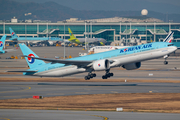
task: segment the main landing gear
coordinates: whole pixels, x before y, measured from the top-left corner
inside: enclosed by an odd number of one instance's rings
[[[107,79],[109,77],[113,76],[114,74],[109,72],[110,70],[109,68],[107,71],[106,69],[106,74],[102,76],[102,79]]]
[[[83,78],[86,80],[88,80],[94,77],[96,77],[96,74],[94,73],[89,73],[88,75]]]

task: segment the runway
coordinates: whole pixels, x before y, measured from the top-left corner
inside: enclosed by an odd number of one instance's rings
[[[56,120],[60,119],[61,120],[72,120],[70,119],[77,120],[177,120],[180,118],[180,114],[164,113],[144,113],[126,112],[113,112],[89,111],[70,111],[52,110],[22,110],[0,109],[0,119],[5,120],[15,120],[19,119],[28,120]]]
[[[179,77],[180,79],[179,71],[180,73],[180,58],[178,57],[171,57],[168,59],[169,63],[168,65],[164,65],[163,63],[164,59],[163,58],[159,59],[156,59],[142,62],[141,64],[142,64],[140,68],[136,70],[126,70],[121,67],[114,68],[109,71],[114,73],[114,76],[109,79],[116,79],[123,78],[124,80],[133,79],[145,80],[149,79],[154,80],[180,80]],[[28,69],[27,66],[27,64],[25,60],[7,60],[1,59],[0,62],[0,75],[2,77],[11,77],[9,78],[17,77],[25,78],[30,77],[32,76],[25,76],[17,74],[1,74],[2,73],[3,73],[6,71],[11,71],[24,70]],[[67,77],[83,78],[89,73],[85,72],[87,73],[75,74],[77,75],[66,76],[67,79]],[[105,73],[104,71],[96,71],[97,79],[101,79],[102,77]]]
[[[11,99],[28,98],[32,98],[33,95],[39,95],[45,97],[60,96],[81,95],[100,94],[123,93],[150,93],[148,92],[157,93],[179,93],[180,89],[180,83],[144,83],[130,82],[132,83],[124,82],[111,82],[111,79],[137,80],[176,80],[180,80],[180,56],[171,56],[167,59],[169,62],[168,66],[163,64],[164,59],[163,58],[146,61],[142,62],[141,68],[137,70],[132,70],[128,71],[121,68],[114,68],[110,71],[114,73],[114,77],[108,79],[107,82],[91,82],[91,80],[87,82],[33,82],[33,80],[29,82],[0,82],[0,99],[3,100]],[[47,120],[52,119],[56,119],[71,120],[69,119],[78,120],[82,119],[89,120],[108,120],[118,120],[125,119],[129,120],[131,119],[136,120],[143,119],[150,120],[154,119],[163,120],[176,120],[180,118],[180,114],[154,113],[143,113],[121,112],[112,112],[74,111],[47,110],[20,110],[0,109],[0,120],[27,119],[27,120],[38,119],[42,119]],[[38,78],[40,77],[24,76],[21,74],[4,74],[4,71],[13,70],[24,70],[28,69],[26,61],[23,59],[4,59],[7,57],[14,55],[22,55],[21,51],[18,49],[13,53],[8,53],[0,56],[3,59],[0,59],[0,78]],[[33,50],[41,57],[53,58],[56,56],[63,56],[63,47],[34,47]],[[66,53],[74,57],[78,57],[78,52],[87,52],[82,50],[82,48],[68,48]],[[83,78],[88,74],[86,73],[79,74],[66,77],[69,78]],[[96,78],[101,79],[101,76],[105,74],[103,70],[102,72],[96,72],[97,76]]]
[[[60,96],[80,95],[99,94],[123,93],[149,93],[149,91],[153,92],[154,93],[179,93],[180,89],[180,83],[130,83],[110,82],[1,82],[0,87],[0,99],[11,99],[28,98],[32,98],[33,95],[37,95],[45,97]]]

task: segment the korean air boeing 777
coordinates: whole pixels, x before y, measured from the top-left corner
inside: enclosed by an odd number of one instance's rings
[[[157,42],[140,45],[136,46],[132,46],[120,49],[113,50],[85,56],[73,58],[71,59],[61,60],[46,58],[42,58],[38,57],[35,53],[24,44],[19,44],[19,45],[26,60],[30,68],[31,69],[29,69],[25,71],[20,71],[18,72],[23,72],[24,75],[28,75],[44,77],[58,77],[67,76],[80,73],[87,72],[89,73],[86,77],[85,75],[85,80],[88,80],[96,76],[96,74],[91,72],[98,71],[105,71],[106,73],[102,77],[103,79],[107,79],[109,77],[113,76],[113,73],[110,73],[110,69],[114,67],[119,67],[121,66],[127,70],[132,70],[137,69],[141,67],[141,62],[144,61],[159,58],[168,55],[173,52],[177,49],[177,47],[167,41],[168,42]],[[45,63],[44,61],[51,62],[49,63]],[[167,61],[165,60],[165,61],[167,65]],[[13,71],[8,71],[11,72]]]
[[[52,45],[58,41],[63,41],[63,39],[55,37],[18,37],[12,29],[10,26],[9,28],[11,35],[10,41],[11,40],[23,43],[27,42],[29,44],[44,43],[51,45]]]

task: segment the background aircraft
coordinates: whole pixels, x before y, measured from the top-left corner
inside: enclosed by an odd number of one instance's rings
[[[96,53],[108,51],[112,50],[119,49],[127,47],[130,47],[128,46],[95,46],[91,48],[90,48],[88,52],[91,53]]]
[[[108,51],[112,50],[117,49],[128,47],[130,46],[95,46],[91,48],[90,48],[88,52],[91,53],[96,53]],[[175,34],[171,31],[163,41],[163,42],[167,42],[171,43],[171,42],[173,39],[173,34]]]
[[[177,48],[177,47],[170,43],[166,42],[153,42],[155,43],[150,43],[136,46],[132,46],[120,49],[113,50],[84,56],[80,57],[73,58],[65,60],[58,59],[42,58],[38,57],[35,53],[24,44],[19,44],[19,45],[26,60],[30,68],[30,69],[23,71],[8,71],[11,72],[23,72],[24,75],[28,75],[44,77],[58,77],[67,76],[71,75],[85,72],[89,72],[87,76],[85,76],[85,80],[89,80],[91,78],[96,77],[96,74],[91,72],[96,71],[105,71],[106,73],[102,77],[103,79],[107,79],[109,77],[113,76],[113,73],[110,73],[110,69],[114,67],[119,67],[121,66],[127,70],[132,70],[137,69],[141,67],[141,62],[147,60],[159,58],[164,56],[168,56],[170,53],[174,52]],[[168,63],[165,58],[164,64],[168,64]],[[43,61],[47,61],[51,63],[46,63]]]
[[[12,29],[10,26],[9,28],[11,35],[10,41],[11,40],[12,40],[16,42],[27,43],[31,45],[39,43],[48,45],[52,45],[58,41],[63,41],[63,39],[55,37],[18,37]]]
[[[76,38],[72,32],[70,28],[68,28],[70,36],[70,39],[68,39],[70,42],[78,44],[85,44],[85,38]],[[106,40],[102,38],[86,38],[86,43],[94,43],[98,44],[101,43],[99,44],[104,45],[105,42],[106,44]]]
[[[14,51],[16,50],[10,49],[3,50],[3,49],[5,45],[6,34],[5,36],[4,34],[0,40],[0,54],[3,54],[7,52]]]

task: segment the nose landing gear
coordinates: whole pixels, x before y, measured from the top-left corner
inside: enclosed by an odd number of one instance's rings
[[[165,55],[164,57],[165,61],[164,60],[164,65],[167,65],[168,63],[169,62],[165,60],[169,57],[169,55]]]

